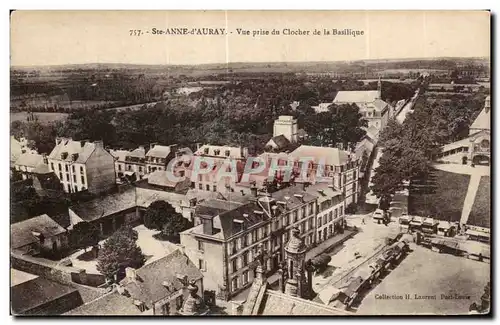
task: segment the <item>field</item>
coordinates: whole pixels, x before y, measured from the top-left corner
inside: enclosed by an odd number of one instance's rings
[[[413,181],[410,189],[409,204],[409,214],[434,217],[442,220],[455,221],[459,221],[461,216],[462,209],[470,179],[469,175],[458,174],[439,170],[432,170],[429,174],[429,178],[425,183],[421,182]]]
[[[476,195],[475,199],[467,224],[483,227],[490,228],[491,210],[491,180],[489,176],[482,176],[479,185]]]
[[[66,113],[43,113],[35,112],[37,113],[33,113],[38,119],[40,123],[45,124],[51,123],[59,120],[63,120],[67,118],[68,114]],[[10,122],[17,121],[23,121],[23,122],[27,120],[27,113],[25,112],[11,112],[10,115]]]

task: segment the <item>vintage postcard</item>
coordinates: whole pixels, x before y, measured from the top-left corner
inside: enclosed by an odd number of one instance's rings
[[[12,315],[259,316],[460,315],[490,315],[491,293],[491,167],[490,11],[11,11],[10,122],[10,289]]]

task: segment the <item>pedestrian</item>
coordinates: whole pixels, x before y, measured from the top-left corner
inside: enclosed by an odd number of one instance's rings
[[[362,220],[362,224],[365,225],[365,219],[363,216]]]

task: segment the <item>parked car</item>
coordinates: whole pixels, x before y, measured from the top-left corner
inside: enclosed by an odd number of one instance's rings
[[[383,223],[386,218],[386,214],[383,210],[379,209],[377,209],[373,214],[373,220],[377,222],[379,224]]]

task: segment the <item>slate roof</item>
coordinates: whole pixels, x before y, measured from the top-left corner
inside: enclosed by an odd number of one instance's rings
[[[366,103],[373,102],[379,97],[378,90],[370,90],[368,91],[339,91],[336,96],[333,103]]]
[[[155,145],[154,147],[149,150],[146,154],[147,157],[163,158],[167,158],[167,157],[171,152],[171,146]]]
[[[137,306],[134,305],[132,299],[122,295],[115,291],[107,294],[85,304],[64,314],[64,315],[75,316],[95,316],[128,315],[141,315],[141,313]]]
[[[327,200],[332,200],[332,205],[334,206],[342,202],[344,198],[342,193],[333,189],[329,187],[327,183],[316,183],[318,184],[311,185],[307,187],[306,192],[314,196],[318,197],[318,204]]]
[[[139,158],[145,158],[146,153],[144,147],[140,147],[131,151],[129,154],[130,157]]]
[[[179,181],[174,181],[174,180],[168,177],[171,172],[162,170],[158,170],[154,172],[153,172],[148,175],[148,183],[152,185],[162,186],[175,188],[178,183],[185,181],[185,178],[181,178],[183,179]]]
[[[110,215],[129,209],[136,207],[136,199],[135,188],[131,188],[121,193],[117,193],[104,196],[88,201],[79,203],[70,207],[71,210],[79,216],[82,220],[90,222],[101,218]]]
[[[279,135],[271,138],[271,140],[279,147],[277,148],[283,149],[290,145],[290,141],[283,135]]]
[[[258,314],[261,315],[278,315],[285,316],[292,315],[296,316],[319,315],[339,315],[352,315],[352,313],[315,302],[297,297],[293,297],[280,292],[270,290],[266,290],[265,295],[262,301]]]
[[[50,159],[59,160],[63,160],[61,154],[65,152],[69,154],[64,161],[72,161],[72,154],[78,154],[78,158],[76,160],[77,163],[86,163],[86,162],[92,154],[96,148],[95,143],[87,141],[77,141],[70,139],[61,139],[60,143],[56,145],[48,157]]]
[[[47,214],[44,214],[39,216],[19,222],[15,223],[11,225],[11,246],[13,249],[20,248],[38,241],[38,238],[34,236],[32,232],[37,232],[43,234],[45,238],[49,238],[60,234],[65,232],[66,230],[49,217]]]
[[[217,199],[211,199],[198,203],[195,209],[195,215],[206,215],[215,216],[226,211],[233,209],[242,205],[242,203]]]
[[[151,308],[151,302],[155,302],[179,290],[184,286],[177,277],[187,276],[188,281],[193,280],[197,281],[203,278],[203,274],[190,260],[190,259],[179,250],[178,249],[164,257],[146,265],[136,270],[137,279],[133,280],[126,278],[120,282],[125,288],[133,299],[140,300]],[[166,280],[170,284],[168,289],[163,284]]]
[[[28,152],[29,153],[24,153],[20,154],[18,158],[15,162],[15,165],[31,167],[34,168],[43,163],[43,156],[39,154],[30,153]]]
[[[308,158],[314,158],[314,161],[319,162],[322,158],[327,165],[336,166],[344,165],[348,162],[349,158],[348,159],[349,154],[347,151],[341,150],[337,148],[302,145],[289,154],[296,160]]]
[[[128,156],[130,152],[126,150],[111,150],[109,151],[112,156],[119,161],[124,162],[125,162],[127,156]]]
[[[225,158],[235,158],[240,159],[244,158],[241,151],[242,151],[240,147],[218,146],[214,145],[210,145],[206,144],[208,145],[204,145],[198,149],[195,153],[195,155],[200,156],[213,156]],[[226,150],[229,150],[229,156],[226,156]],[[219,149],[219,153],[218,155],[214,152]],[[205,149],[208,149],[208,154],[205,153]]]
[[[479,114],[470,127],[471,130],[483,129],[490,130],[491,118],[491,110],[490,108],[487,112],[483,107],[483,109]]]
[[[22,283],[15,286],[11,287],[11,306],[13,314],[20,314],[27,313],[37,307],[78,291],[74,288],[48,280],[42,277],[38,277],[36,278]],[[53,308],[60,309],[55,311],[47,310],[43,310],[43,314],[48,315],[58,314],[67,311],[76,306],[63,306],[59,304]],[[66,310],[60,310],[62,308],[66,308]]]

